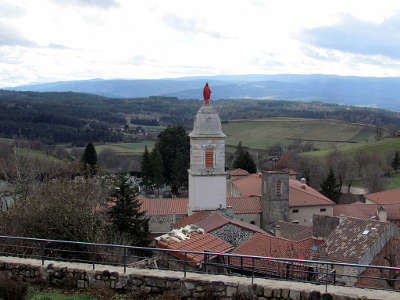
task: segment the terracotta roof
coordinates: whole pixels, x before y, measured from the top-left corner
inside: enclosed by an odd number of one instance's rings
[[[236,214],[250,214],[261,213],[262,209],[261,208],[261,201],[260,197],[254,196],[252,197],[231,197],[227,198],[227,206],[231,206]]]
[[[316,190],[305,184],[297,180],[293,179],[289,179],[289,206],[292,207],[313,206],[330,205],[335,205],[335,203],[320,193]]]
[[[335,203],[311,187],[295,179],[289,179],[289,206],[292,207],[313,206],[330,205],[334,205]],[[257,196],[261,197],[261,192],[262,180],[259,174],[252,174],[248,176],[241,178],[233,179],[232,182],[238,189],[242,195],[247,196]],[[261,205],[260,210],[261,212]]]
[[[187,225],[194,224],[207,216],[212,213],[209,211],[200,211],[182,219],[175,223],[174,228],[179,228],[184,227]]]
[[[246,176],[250,174],[249,172],[240,168],[232,170],[229,171],[229,175],[234,176]]]
[[[142,196],[138,198],[142,203],[142,210],[146,211],[146,216],[161,215],[171,215],[169,214],[187,215],[188,207],[188,198],[147,198]],[[227,205],[233,207],[235,214],[260,213],[261,211],[261,203],[259,197],[231,197],[227,199]]]
[[[279,235],[276,236],[281,237],[289,240],[296,241],[302,240],[313,236],[313,228],[311,227],[306,226],[284,221],[279,221],[273,226],[268,226],[267,230],[275,233],[276,227],[274,226],[278,225],[280,226],[279,231]]]
[[[371,204],[356,202],[351,204],[338,205],[334,206],[333,211],[333,216],[338,216],[342,215],[364,219],[378,218],[377,212],[381,205],[387,212],[387,220],[400,220],[400,204],[389,204],[385,205],[375,204]]]
[[[314,250],[312,250],[313,246],[319,247],[324,242],[311,238],[309,238],[298,241],[293,241],[278,237],[271,236],[271,235],[256,233],[247,241],[233,251],[234,254],[251,255],[269,257],[304,259],[310,259],[313,255]]]
[[[177,250],[192,251],[197,251],[201,252],[205,251],[216,252],[225,252],[233,248],[232,245],[212,235],[207,233],[203,234],[193,232],[189,239],[178,242],[177,241],[161,242],[162,241],[157,242],[157,246],[161,248]],[[193,254],[187,253],[187,259],[192,262],[199,263],[204,260],[204,255],[197,254]],[[172,253],[170,254],[181,259],[184,259],[184,253]]]
[[[174,214],[183,215],[187,215],[188,205],[188,198],[150,198],[140,197],[139,199],[142,203],[141,209],[145,211],[147,216],[160,215],[170,215]]]
[[[258,174],[251,174],[251,175],[241,178],[236,178],[232,180],[232,182],[238,189],[243,196],[260,196],[261,198],[261,176]]]
[[[400,204],[400,189],[391,189],[393,190],[389,190],[370,194],[365,195],[365,198],[378,204]]]
[[[213,213],[200,219],[196,222],[192,224],[194,224],[205,230],[205,232],[211,232],[227,224],[232,224],[254,232],[264,233],[266,232],[258,227],[258,226],[246,223],[238,220],[230,219],[218,213]]]
[[[357,263],[362,257],[371,247],[382,234],[390,228],[391,224],[372,220],[361,219],[349,217],[340,217],[340,221],[337,227],[333,231],[325,240],[325,246],[321,249],[317,255],[319,259],[324,259]]]

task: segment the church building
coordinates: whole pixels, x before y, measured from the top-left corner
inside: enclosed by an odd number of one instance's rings
[[[229,175],[235,174],[238,176],[229,176],[225,170],[225,138],[218,113],[210,102],[211,91],[207,83],[203,91],[204,101],[195,118],[193,129],[189,135],[190,139],[190,169],[188,170],[189,198],[168,198],[160,199],[140,197],[142,208],[150,219],[149,225],[151,233],[162,233],[169,232],[175,225],[184,219],[193,217],[195,219],[204,213],[217,213],[229,218],[265,229],[279,221],[291,221],[293,214],[300,224],[311,226],[312,214],[316,212],[326,215],[332,215],[333,202],[319,194],[318,192],[294,179],[289,179],[288,172],[263,172],[262,176],[258,174],[249,174],[242,170],[238,170]],[[301,208],[297,207],[295,198],[299,198]],[[298,193],[297,185],[302,185]]]

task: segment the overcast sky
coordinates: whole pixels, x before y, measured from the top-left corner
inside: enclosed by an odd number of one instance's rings
[[[0,0],[0,87],[37,82],[99,78],[157,78],[220,74],[269,74],[284,73],[309,74],[313,73],[367,76],[400,76],[400,1],[366,0],[299,1],[295,0],[189,0]]]

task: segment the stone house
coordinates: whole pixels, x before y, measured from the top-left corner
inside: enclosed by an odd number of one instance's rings
[[[314,227],[315,231],[314,236],[318,236],[325,241],[312,258],[315,259],[325,261],[343,262],[357,264],[370,265],[374,259],[391,240],[399,237],[400,232],[397,225],[390,223],[371,220],[340,216],[340,217],[314,216]],[[361,268],[357,268],[349,266],[335,266],[338,275],[337,280],[349,285],[354,285],[357,279],[349,276],[359,276],[364,270]]]

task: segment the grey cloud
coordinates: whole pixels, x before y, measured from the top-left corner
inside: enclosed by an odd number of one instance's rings
[[[316,51],[310,47],[306,46],[305,46],[301,48],[301,51],[306,55],[312,58],[320,60],[331,61],[338,61],[339,59],[339,57],[333,53],[333,51],[325,48],[323,53]]]
[[[53,43],[49,43],[51,44],[48,44],[47,48],[62,50],[68,50],[72,49],[72,48],[59,44]]]
[[[344,16],[338,24],[331,26],[326,26],[304,30],[300,34],[299,39],[314,46],[322,48],[340,50],[338,51],[367,55],[382,55],[396,59],[400,59],[400,14],[387,19],[382,23],[378,24],[372,23],[357,19],[351,16]]]
[[[21,16],[25,14],[25,10],[22,8],[18,6],[12,5],[13,4],[0,3],[0,17],[4,18],[13,17],[17,17]]]
[[[170,27],[178,31],[188,33],[195,33],[195,34],[199,33],[207,35],[214,38],[223,38],[222,34],[218,32],[210,31],[203,28],[196,20],[192,19],[184,19],[175,15],[169,14],[164,16],[164,23]]]
[[[117,0],[54,0],[52,1],[63,5],[82,5],[87,6],[98,7],[106,9],[119,6],[119,4]]]
[[[33,47],[37,47],[37,44],[23,37],[19,32],[12,28],[0,23],[0,47],[3,46],[16,46]]]

